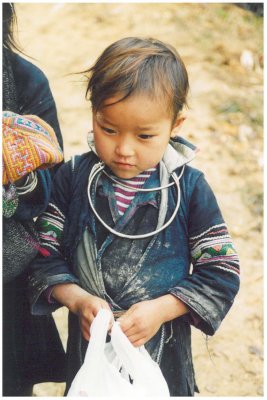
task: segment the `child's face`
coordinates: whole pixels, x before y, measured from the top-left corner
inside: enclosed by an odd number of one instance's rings
[[[174,127],[172,125],[172,119],[170,114],[161,103],[148,97],[140,95],[132,95],[131,97],[93,113],[93,123],[94,137],[96,150],[100,158],[112,171],[117,177],[128,179],[136,176],[145,170],[156,166],[162,158],[168,143],[171,136],[175,136],[174,129],[181,123],[182,119],[178,119]],[[105,104],[111,104],[120,98],[114,97],[106,101]]]

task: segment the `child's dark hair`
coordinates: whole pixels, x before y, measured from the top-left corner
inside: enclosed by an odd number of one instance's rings
[[[170,45],[155,39],[149,38],[144,39],[135,37],[129,37],[117,41],[105,49],[96,62],[90,69],[84,72],[89,74],[89,80],[86,92],[86,98],[90,99],[92,104],[93,110],[98,110],[102,107],[105,100],[119,94],[123,96],[117,101],[121,101],[133,94],[144,93],[153,98],[168,100],[167,104],[175,122],[178,114],[186,103],[186,99],[189,87],[187,72],[183,62],[175,49]]]

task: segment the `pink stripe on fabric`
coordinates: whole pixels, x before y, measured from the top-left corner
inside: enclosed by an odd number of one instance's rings
[[[117,187],[115,187],[115,193],[117,194],[121,194],[128,197],[133,196],[133,192],[134,194],[135,192],[134,190],[130,191],[126,191],[121,188]]]
[[[143,172],[137,176],[127,180],[121,179],[116,178],[117,181],[121,182],[121,183],[131,187],[133,190],[127,188],[127,190],[118,184],[114,183],[113,184],[118,210],[120,215],[123,215],[124,213],[131,203],[137,191],[136,189],[141,188],[144,184],[145,182],[151,175],[156,169],[157,168],[152,168],[148,170]],[[122,195],[124,196],[126,197],[122,197]]]

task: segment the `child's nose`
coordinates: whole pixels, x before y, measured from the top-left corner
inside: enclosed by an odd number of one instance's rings
[[[130,142],[123,140],[125,141],[119,141],[121,142],[117,143],[116,150],[117,155],[121,156],[122,157],[130,157],[134,155],[134,151],[133,147]]]

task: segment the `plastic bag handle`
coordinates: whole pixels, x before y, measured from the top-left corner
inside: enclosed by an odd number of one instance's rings
[[[144,346],[137,348],[133,346],[127,337],[122,331],[117,321],[113,325],[111,333],[111,341],[113,348],[123,367],[133,380],[135,385],[145,390],[144,395],[155,396],[170,396],[168,386],[157,363],[150,357]]]
[[[136,374],[138,374],[138,365],[143,362],[144,362],[143,355],[140,351],[143,346],[140,348],[135,348],[126,336],[122,331],[120,327],[118,321],[113,324],[111,335],[111,342],[114,349],[122,364],[125,368],[132,378],[136,377]]]
[[[104,355],[104,350],[106,342],[106,338],[111,318],[113,318],[112,312],[106,309],[101,309],[96,316],[93,321],[90,328],[90,332],[91,336],[87,350],[85,356],[84,363],[93,359],[97,359],[103,355]]]

